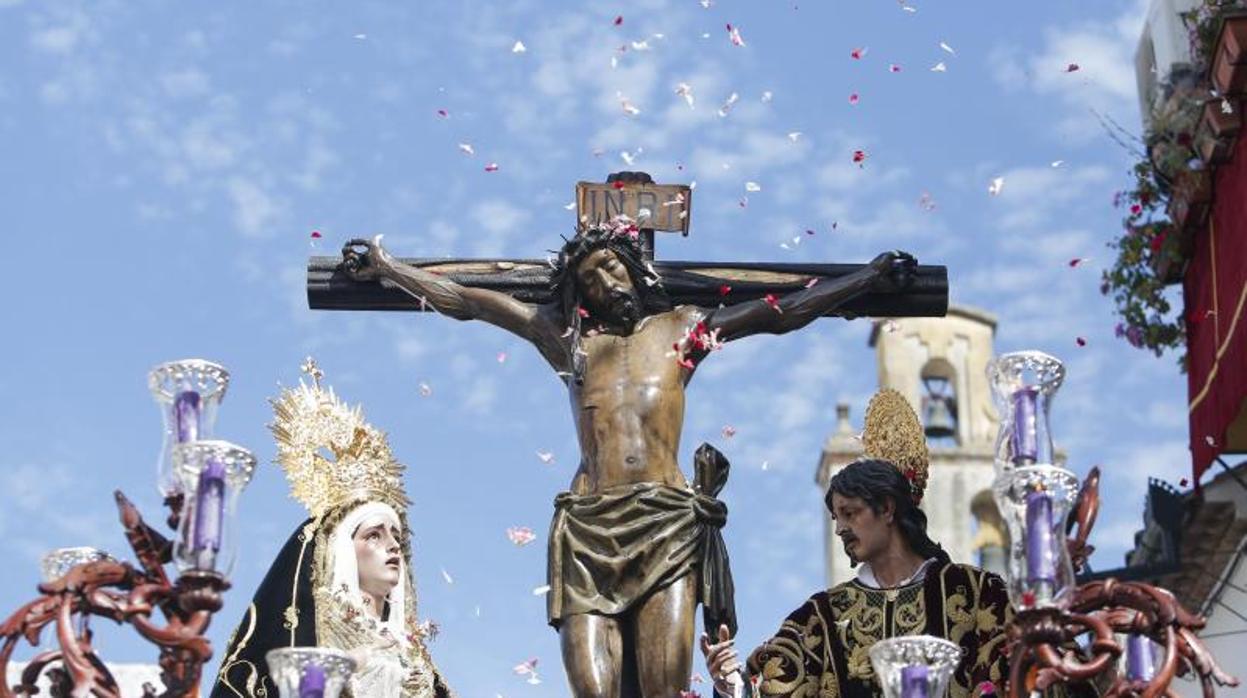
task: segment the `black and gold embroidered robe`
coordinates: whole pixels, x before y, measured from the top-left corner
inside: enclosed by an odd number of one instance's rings
[[[757,683],[756,695],[801,698],[859,698],[882,695],[867,654],[870,647],[879,640],[906,635],[926,634],[948,639],[964,648],[964,655],[949,684],[950,698],[979,696],[981,682],[990,681],[1001,696],[1008,672],[1005,627],[1012,614],[1004,581],[999,576],[973,566],[949,563],[931,563],[923,580],[892,589],[872,589],[855,580],[815,594],[783,622],[778,633],[753,652],[748,661],[748,676]]]

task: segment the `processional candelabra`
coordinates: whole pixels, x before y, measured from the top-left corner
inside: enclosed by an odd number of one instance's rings
[[[1193,674],[1199,678],[1205,698],[1215,696],[1215,685],[1237,686],[1237,679],[1224,672],[1196,634],[1207,620],[1184,609],[1170,591],[1142,582],[1105,579],[1078,585],[1074,571],[1083,569],[1094,548],[1087,541],[1099,509],[1099,469],[1093,467],[1081,485],[1074,474],[1057,463],[1049,429],[1049,406],[1066,373],[1063,364],[1053,356],[1033,351],[1002,355],[989,366],[988,375],[1002,420],[996,444],[994,498],[1009,528],[1010,548],[1007,558],[1007,587],[1015,615],[1007,630],[1008,676],[1003,677],[1009,698],[1022,698],[1061,683],[1091,682],[1103,698],[1175,696],[1169,687],[1175,676]],[[875,644],[869,654],[886,698],[938,698],[945,695],[949,677],[961,656],[962,648],[943,639],[924,635],[894,638]],[[975,687],[979,695],[995,692],[994,684]]]
[[[120,697],[120,688],[93,646],[89,618],[99,616],[132,626],[142,637],[158,646],[164,696],[197,696],[203,664],[212,657],[212,647],[204,635],[213,614],[222,607],[222,593],[230,587],[227,578],[235,557],[233,517],[237,498],[249,481],[257,461],[250,452],[231,443],[210,439],[217,409],[228,387],[229,375],[223,367],[207,361],[190,360],[161,364],[149,374],[149,386],[162,412],[164,435],[158,466],[158,485],[169,511],[168,524],[177,532],[171,541],[144,522],[137,509],[120,491],[114,492],[121,523],[138,564],[117,560],[103,552],[87,548],[64,548],[48,552],[43,561],[43,583],[38,585],[39,597],[17,609],[0,627],[0,698],[34,695],[41,674],[50,681],[52,696]],[[7,685],[7,669],[14,650],[22,639],[37,648],[45,627],[53,627],[58,648],[43,650],[28,663],[15,686]],[[173,562],[179,575],[171,580],[164,567]],[[145,698],[157,696],[150,684],[144,691]]]
[[[1008,590],[1016,615],[1008,630],[1010,669],[1007,684],[1011,698],[1020,698],[1058,683],[1094,682],[1107,698],[1119,696],[1151,698],[1167,694],[1174,676],[1193,674],[1200,680],[1205,697],[1215,695],[1215,684],[1235,686],[1238,680],[1224,672],[1196,634],[1207,620],[1184,609],[1170,591],[1144,582],[1105,579],[1078,585],[1074,570],[1082,570],[1093,549],[1087,542],[1099,509],[1099,468],[1092,468],[1082,483],[1056,460],[1049,424],[1050,404],[1066,373],[1060,360],[1040,352],[1019,352],[1000,356],[987,370],[1002,421],[996,445],[994,497],[1009,530],[1010,548],[1007,560]]]

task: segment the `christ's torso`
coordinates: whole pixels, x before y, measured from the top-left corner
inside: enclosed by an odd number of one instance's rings
[[[684,387],[689,372],[679,364],[672,345],[680,341],[701,314],[696,307],[683,307],[645,318],[630,335],[601,334],[583,337],[582,346],[587,355],[583,385],[572,384],[569,392],[581,450],[581,463],[571,490],[584,495],[620,485],[655,482],[682,487],[687,485],[677,459],[684,414]]]

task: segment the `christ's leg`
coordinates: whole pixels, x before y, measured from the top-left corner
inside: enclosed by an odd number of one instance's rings
[[[573,696],[577,698],[619,698],[622,657],[623,653],[620,624],[615,618],[586,613],[569,616],[562,621],[559,631],[563,662]]]
[[[691,573],[647,598],[632,616],[634,624],[632,635],[636,643],[637,666],[643,698],[670,698],[687,689],[691,672],[694,635],[694,616],[696,608],[696,573]]]

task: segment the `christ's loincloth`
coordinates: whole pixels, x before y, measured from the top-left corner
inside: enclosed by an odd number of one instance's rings
[[[615,487],[596,494],[578,495],[565,491],[555,498],[556,509],[550,532],[548,567],[548,622],[557,629],[564,618],[583,612],[615,616],[627,611],[644,598],[691,573],[699,572],[699,601],[703,604],[708,628],[725,622],[735,631],[732,579],[720,530],[726,521],[727,507],[715,497],[726,481],[727,461],[709,445],[697,450],[697,490],[678,488],[656,483],[645,483]]]

